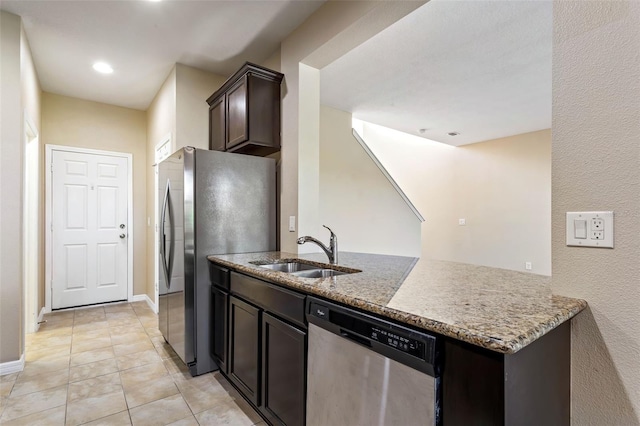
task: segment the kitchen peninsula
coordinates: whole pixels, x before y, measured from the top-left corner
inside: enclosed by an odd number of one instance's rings
[[[394,256],[340,252],[340,266],[330,266],[335,269],[356,269],[360,272],[325,278],[303,278],[259,266],[294,259],[326,265],[325,254],[299,255],[281,252],[208,256],[213,264],[263,281],[305,295],[313,295],[417,330],[430,332],[443,338],[442,417],[445,425],[470,424],[569,424],[570,329],[568,320],[587,307],[586,301],[551,294],[549,277],[494,268],[443,261]]]

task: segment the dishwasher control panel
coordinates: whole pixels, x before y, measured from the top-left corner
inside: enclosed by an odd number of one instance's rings
[[[413,365],[419,363],[436,364],[436,337],[409,329],[400,325],[360,312],[333,304],[308,297],[307,306],[308,320],[312,323],[319,325],[341,336],[352,340],[360,344],[382,352],[386,356],[399,356],[403,362]],[[433,366],[427,369],[433,370]]]
[[[369,336],[367,337],[398,350],[408,353],[411,355],[421,358],[424,356],[424,343],[418,340],[398,334],[386,329],[370,325]]]

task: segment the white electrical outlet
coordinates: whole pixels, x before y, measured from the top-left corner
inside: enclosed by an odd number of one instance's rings
[[[459,225],[461,226],[465,226],[466,224],[466,219],[462,218],[460,218],[459,221]]]
[[[289,216],[289,226],[288,228],[289,232],[295,232],[296,228],[296,217],[294,216]]]
[[[614,233],[614,216],[612,211],[594,211],[590,212],[566,212],[566,246],[610,248],[614,248],[614,243],[613,239]]]
[[[525,262],[525,270],[532,270],[532,263],[530,262]]]
[[[591,220],[591,228],[592,232],[595,231],[599,231],[604,229],[604,219],[600,217],[596,217]]]

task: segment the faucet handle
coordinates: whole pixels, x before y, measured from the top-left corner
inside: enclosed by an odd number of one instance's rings
[[[331,264],[337,265],[338,263],[338,243],[336,234],[329,227],[325,225],[322,226],[330,231],[330,243],[329,241],[331,255],[329,256]]]

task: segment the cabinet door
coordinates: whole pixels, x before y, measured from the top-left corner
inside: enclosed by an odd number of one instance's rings
[[[225,104],[226,96],[223,95],[210,106],[209,119],[210,128],[209,137],[209,149],[212,150],[225,151],[226,126],[225,117]]]
[[[305,409],[306,395],[305,388],[306,358],[305,360],[306,333],[264,312],[263,317],[263,406],[261,410],[270,420],[274,424],[284,424],[289,426],[303,425],[305,421]]]
[[[230,295],[229,307],[230,311],[229,321],[230,333],[229,372],[230,379],[237,385],[245,396],[257,406],[260,404],[259,382],[260,378],[260,343],[261,339],[260,328],[260,309]]]
[[[246,76],[228,90],[227,95],[227,115],[226,119],[227,131],[227,138],[226,149],[248,140],[247,94],[247,81]]]
[[[213,318],[212,331],[213,335],[211,340],[212,344],[211,352],[213,357],[219,365],[221,371],[226,374],[228,373],[227,355],[228,353],[228,328],[227,319],[229,295],[225,292],[212,286],[213,311],[212,320]]]

